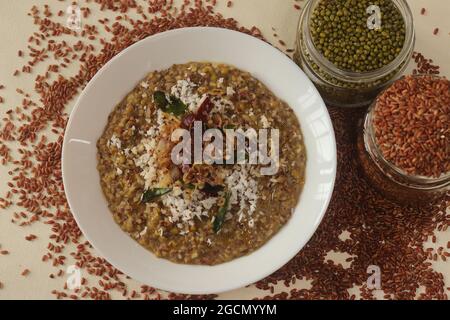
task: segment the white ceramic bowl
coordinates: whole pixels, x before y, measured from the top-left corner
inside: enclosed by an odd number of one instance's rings
[[[122,272],[139,281],[164,290],[181,293],[202,294],[223,292],[253,283],[269,275],[281,267],[297,254],[311,237],[321,221],[330,200],[334,184],[336,169],[336,147],[333,129],[327,110],[321,98],[313,85],[295,63],[279,51],[268,44],[248,35],[224,29],[214,28],[187,28],[162,33],[145,39],[128,48],[111,60],[94,76],[80,96],[70,117],[64,140],[62,166],[65,191],[71,209],[82,232],[99,253]],[[228,63],[251,73],[293,108],[300,121],[307,150],[306,182],[298,205],[290,221],[265,245],[251,254],[217,266],[200,266],[176,264],[156,257],[137,243],[114,222],[101,189],[96,157],[96,142],[103,132],[108,116],[113,109],[149,72],[167,68],[174,64],[185,63],[192,61],[205,61]]]

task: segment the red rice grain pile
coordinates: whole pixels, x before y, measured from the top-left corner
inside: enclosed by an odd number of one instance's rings
[[[9,191],[0,201],[0,206],[4,209],[14,204],[13,223],[23,226],[41,222],[51,229],[50,241],[42,258],[43,262],[52,264],[56,270],[48,277],[63,276],[61,270],[74,261],[90,279],[82,278],[80,289],[68,290],[67,285],[51,292],[57,299],[109,299],[118,295],[131,299],[162,299],[161,292],[144,284],[138,289],[129,288],[124,281],[128,278],[102,258],[95,255],[91,245],[84,240],[69,209],[64,193],[61,176],[61,145],[70,107],[73,99],[99,69],[114,56],[133,43],[153,34],[171,29],[190,26],[216,26],[242,31],[262,39],[261,31],[255,27],[248,29],[239,26],[234,19],[225,18],[213,11],[217,1],[185,1],[181,7],[174,8],[170,0],[153,0],[145,6],[138,5],[136,1],[98,0],[86,1],[90,8],[97,4],[101,11],[113,11],[116,17],[112,22],[106,18],[99,19],[97,24],[83,24],[82,31],[76,32],[64,27],[64,13],[53,15],[49,6],[42,8],[33,7],[30,14],[38,30],[30,36],[27,51],[23,53],[26,68],[22,76],[32,72],[35,66],[44,64],[46,72],[35,77],[35,91],[33,96],[20,90],[16,92],[23,98],[21,107],[8,110],[0,129],[0,156],[5,164],[11,165]],[[449,195],[423,208],[403,207],[384,199],[367,183],[357,164],[355,129],[356,120],[362,116],[362,111],[330,109],[338,144],[338,171],[335,191],[328,211],[320,227],[306,247],[283,268],[256,284],[257,288],[268,291],[268,298],[312,299],[317,298],[351,299],[356,297],[347,290],[359,285],[362,298],[373,298],[372,292],[364,286],[367,277],[366,270],[369,265],[378,265],[382,271],[382,286],[386,298],[415,299],[418,287],[425,288],[418,298],[447,298],[442,274],[433,270],[430,261],[445,256],[446,250],[441,249],[439,255],[436,250],[424,247],[424,242],[438,230],[445,231],[450,223],[450,217],[445,211],[449,204]],[[350,267],[346,268],[324,259],[329,251],[347,252],[353,256]],[[312,288],[303,290],[288,288],[297,278],[312,280]],[[168,299],[212,299],[214,295],[200,296],[169,294]],[[61,70],[71,65],[78,66],[76,74],[63,77]],[[284,292],[275,294],[273,285],[280,282],[285,284]],[[343,241],[338,236],[345,231],[350,232],[350,239]],[[10,147],[20,155],[16,160],[11,157]],[[108,37],[100,37],[99,29],[107,33]],[[54,135],[45,134],[48,127]],[[89,14],[90,10],[84,7],[83,13]],[[140,19],[129,18],[132,13]]]
[[[378,97],[374,112],[374,128],[376,141],[385,159],[392,163],[407,173],[413,175],[418,175],[437,178],[446,173],[450,172],[450,81],[444,78],[436,78],[432,76],[408,76],[396,82]]]

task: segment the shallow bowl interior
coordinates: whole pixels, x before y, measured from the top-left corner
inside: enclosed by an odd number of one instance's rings
[[[161,289],[181,293],[202,294],[223,292],[253,283],[272,273],[289,261],[308,241],[318,226],[327,208],[333,189],[336,170],[336,147],[333,129],[326,107],[315,88],[300,69],[285,55],[265,42],[244,34],[228,30],[215,28],[185,28],[162,33],[145,39],[126,49],[107,64],[94,76],[80,96],[70,117],[64,140],[62,165],[65,190],[69,204],[79,226],[86,237],[101,255],[117,268],[134,279]],[[293,108],[300,121],[307,150],[306,182],[298,205],[291,219],[271,240],[258,250],[247,256],[216,266],[198,266],[177,264],[158,258],[142,247],[119,228],[113,220],[100,186],[96,155],[96,142],[103,132],[108,116],[115,106],[151,71],[165,69],[176,63],[186,63],[192,61],[205,61],[226,63],[251,73]]]

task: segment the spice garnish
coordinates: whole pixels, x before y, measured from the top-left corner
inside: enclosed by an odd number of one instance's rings
[[[166,95],[164,92],[160,91],[155,91],[153,95],[153,97],[154,101],[158,108],[162,110],[167,113],[174,114],[172,115],[179,116],[184,115],[187,109],[187,107],[181,100],[176,97],[171,95],[168,99]]]
[[[185,188],[192,190],[193,190],[197,187],[193,184],[191,183],[186,184],[185,185],[184,184]]]
[[[225,196],[225,200],[224,204],[219,210],[214,220],[213,227],[214,232],[217,233],[219,232],[224,222],[226,214],[228,210],[230,200],[231,196],[231,192],[227,192]]]
[[[168,99],[167,101],[166,95],[164,92],[160,91],[155,91],[153,95],[153,99],[158,108],[163,109],[165,109],[169,103]]]
[[[166,109],[165,111],[172,114],[176,116],[179,116],[184,115],[187,109],[187,106],[179,99],[173,96],[170,96],[170,103]]]
[[[142,203],[146,203],[151,202],[172,191],[172,188],[154,188],[152,189],[146,190],[143,194],[142,199]]]
[[[190,114],[185,115],[182,121],[181,126],[183,128],[188,130],[191,129],[193,124],[195,120],[195,115],[192,113],[188,113]]]
[[[205,122],[207,121],[209,114],[213,108],[214,106],[214,104],[212,102],[209,97],[206,97],[199,107],[195,117],[195,120]]]
[[[224,190],[224,186],[216,185],[212,185],[206,182],[202,190],[201,191],[209,195],[213,196],[217,196],[219,192],[223,191]]]

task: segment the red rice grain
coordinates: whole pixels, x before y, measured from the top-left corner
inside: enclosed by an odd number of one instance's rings
[[[28,241],[32,241],[38,238],[37,237],[37,236],[33,234],[31,234],[27,236],[24,238]]]

